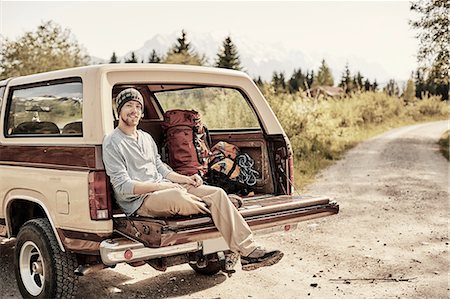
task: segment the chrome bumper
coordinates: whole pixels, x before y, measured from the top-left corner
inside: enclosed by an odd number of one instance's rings
[[[103,263],[108,266],[112,266],[124,262],[130,263],[135,262],[176,255],[186,253],[200,251],[202,247],[200,242],[195,242],[158,248],[151,248],[145,247],[142,243],[130,240],[126,238],[119,238],[117,239],[110,239],[102,241],[100,245],[100,255]]]
[[[229,250],[228,246],[222,237],[214,239],[210,239],[201,241],[171,246],[156,248],[149,248],[144,246],[144,244],[124,237],[124,238],[109,239],[101,242],[100,247],[100,254],[103,264],[108,266],[112,266],[123,262],[130,263],[177,255],[187,253],[201,251],[204,255],[221,251]],[[291,231],[297,229],[297,223],[292,224],[280,225],[273,227],[257,230],[253,233],[256,235],[262,235],[280,231]]]

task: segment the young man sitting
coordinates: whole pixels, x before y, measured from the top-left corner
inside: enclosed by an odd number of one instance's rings
[[[177,215],[210,214],[216,227],[223,237],[232,251],[240,254],[241,258],[242,269],[247,271],[275,264],[283,257],[283,253],[277,250],[268,251],[256,245],[250,228],[241,215],[232,203],[223,189],[217,187],[204,185],[200,175],[186,176],[170,170],[161,160],[156,144],[151,136],[145,132],[136,128],[142,116],[144,105],[143,96],[135,89],[129,88],[120,92],[116,98],[116,105],[119,118],[118,127],[103,141],[103,159],[107,173],[112,183],[116,199],[119,205],[127,215],[137,214],[141,216],[160,217],[168,217]]]

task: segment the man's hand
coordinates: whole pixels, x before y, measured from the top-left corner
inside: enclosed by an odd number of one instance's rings
[[[170,172],[166,177],[166,179],[170,180],[172,182],[182,184],[188,184],[197,187],[202,186],[203,182],[202,178],[197,174],[196,174],[189,176],[179,174],[175,172]]]
[[[189,179],[192,180],[188,183],[190,184],[194,186],[194,187],[198,187],[202,185],[203,184],[203,180],[202,179],[198,174],[195,174],[189,177]]]

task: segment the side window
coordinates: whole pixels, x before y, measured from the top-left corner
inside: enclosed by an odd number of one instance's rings
[[[243,95],[236,89],[220,87],[209,87],[205,86],[178,90],[162,91],[155,92],[155,96],[165,112],[170,109],[180,109],[195,110],[201,114],[203,121],[209,129],[236,129],[261,128],[257,116]]]
[[[74,78],[61,81],[55,81],[11,88],[8,98],[6,136],[20,136],[25,135],[44,136],[82,136],[82,104],[83,100],[82,83],[80,78]]]

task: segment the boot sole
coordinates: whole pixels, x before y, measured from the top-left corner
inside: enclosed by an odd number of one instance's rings
[[[259,268],[264,267],[271,266],[277,263],[281,260],[284,255],[281,251],[280,253],[274,256],[269,259],[257,263],[253,263],[244,265],[242,265],[242,270],[245,271],[250,271],[255,270]]]

